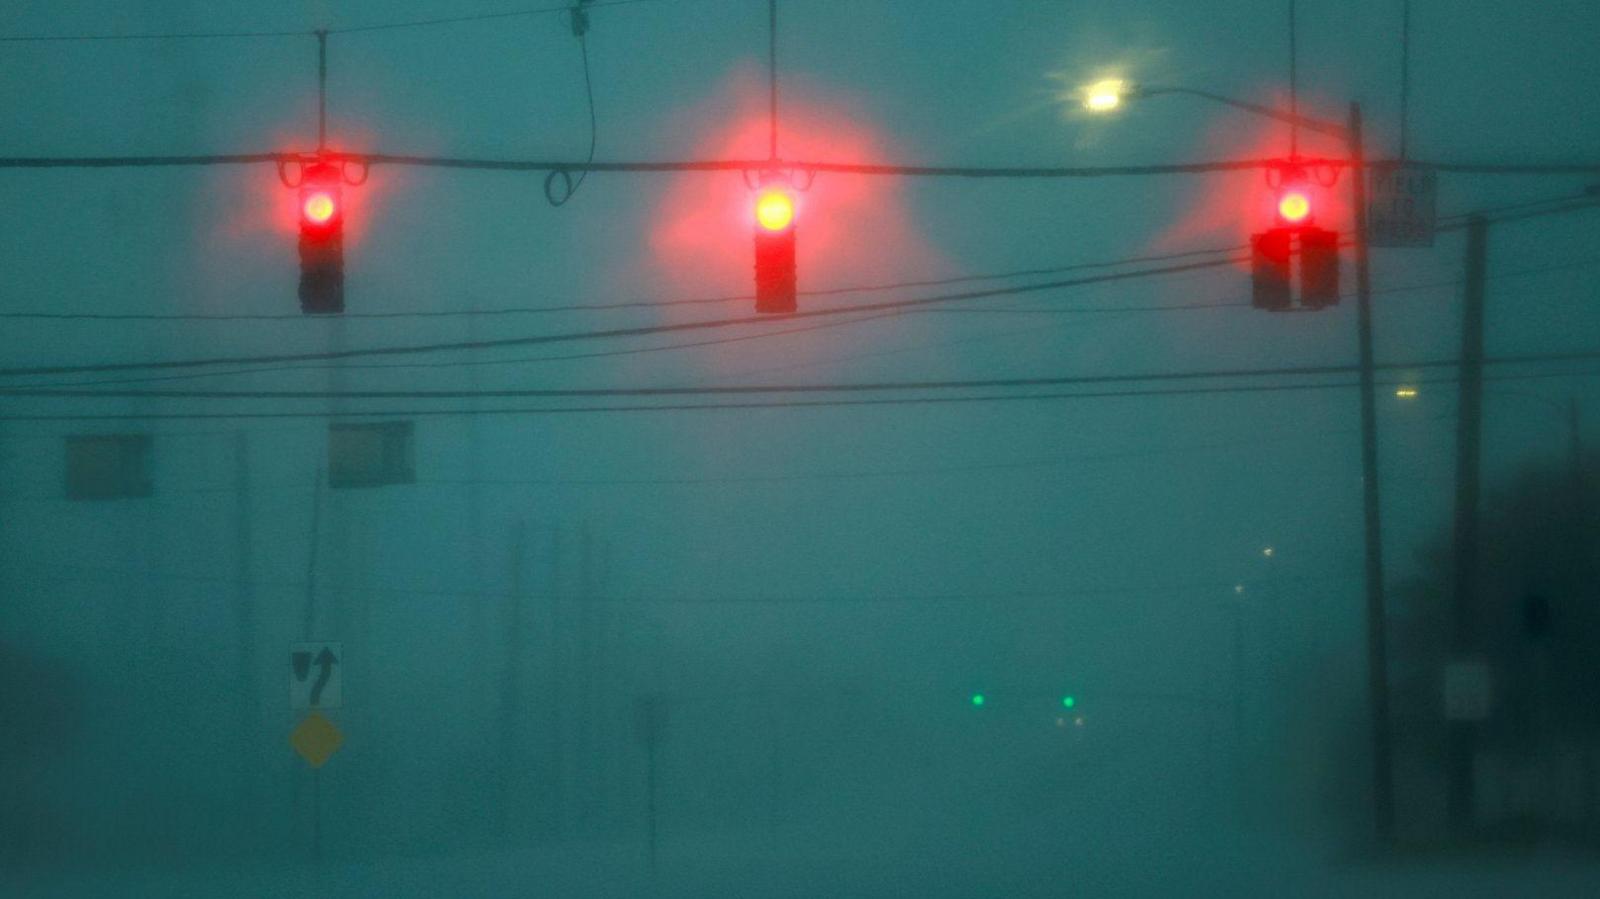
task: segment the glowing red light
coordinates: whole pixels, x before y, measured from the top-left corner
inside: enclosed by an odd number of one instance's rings
[[[326,224],[336,213],[336,204],[334,198],[329,192],[320,190],[311,193],[304,200],[302,206],[303,213],[307,220],[314,224]]]
[[[757,201],[756,208],[756,218],[761,227],[770,231],[780,231],[786,228],[792,223],[794,215],[794,206],[792,198],[784,191],[779,189],[763,190]]]
[[[1282,196],[1278,205],[1278,214],[1288,223],[1299,223],[1304,221],[1309,217],[1311,210],[1311,202],[1305,193],[1300,191],[1289,191]]]

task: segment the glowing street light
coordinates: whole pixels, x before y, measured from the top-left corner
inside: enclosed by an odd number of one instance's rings
[[[1417,398],[1419,394],[1418,390],[1415,386],[1401,385],[1395,389],[1395,396],[1400,399],[1408,400]]]
[[[1119,78],[1106,78],[1093,83],[1082,88],[1082,102],[1085,109],[1093,113],[1107,113],[1118,110],[1131,89],[1129,83]]]

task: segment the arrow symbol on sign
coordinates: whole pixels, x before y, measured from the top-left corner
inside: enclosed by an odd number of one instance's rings
[[[321,653],[317,655],[315,662],[320,668],[319,675],[311,690],[309,703],[313,708],[319,705],[322,691],[331,676],[332,669],[338,660],[328,648],[324,647]]]
[[[292,653],[292,669],[297,681],[304,681],[308,676],[312,653],[305,651],[297,651]]]

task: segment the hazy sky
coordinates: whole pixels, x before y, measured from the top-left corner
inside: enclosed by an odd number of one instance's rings
[[[1335,392],[788,411],[429,419],[419,427],[419,480],[537,481],[465,490],[417,486],[418,521],[457,514],[469,500],[494,521],[587,522],[612,542],[616,594],[805,596],[1057,590],[1083,593],[1062,612],[1106,667],[1169,684],[1220,651],[1185,640],[1197,619],[1219,635],[1222,618],[1181,608],[1230,601],[1229,584],[1266,578],[1261,548],[1277,547],[1270,571],[1309,607],[1284,613],[1308,631],[1322,621],[1353,642],[1361,603],[1356,394]],[[1110,121],[1089,121],[1060,97],[1063,89],[1102,72],[1272,102],[1285,99],[1288,63],[1283,2],[787,1],[779,5],[784,155],[816,159],[984,165],[1100,165],[1192,161],[1283,152],[1283,130],[1185,97],[1150,99]],[[349,311],[371,312],[722,296],[749,291],[747,196],[736,175],[596,175],[560,210],[543,201],[539,175],[376,168],[367,187],[350,190]],[[346,371],[346,387],[626,386],[1090,374],[1347,362],[1354,359],[1354,307],[1278,317],[1243,309],[1033,315],[1014,310],[1241,300],[1248,273],[1232,270],[988,301],[1012,312],[926,314],[716,347],[539,364]],[[295,313],[292,201],[268,165],[192,169],[0,172],[0,204],[13,215],[0,240],[6,310]],[[820,177],[801,203],[802,289],[1063,265],[1243,243],[1262,190],[1258,172],[1223,176],[991,182]],[[194,41],[7,43],[0,52],[1,155],[189,154],[309,149],[314,141],[315,41],[305,36]],[[471,157],[582,159],[588,140],[578,47],[561,16],[334,35],[329,44],[330,139],[337,148]],[[1526,3],[1416,1],[1410,153],[1421,160],[1499,162],[1591,160],[1597,157],[1600,7],[1583,1]],[[766,7],[750,0],[665,0],[593,10],[590,37],[600,160],[657,160],[761,153]],[[8,365],[525,335],[721,314],[739,306],[492,318],[192,323],[8,322]],[[11,4],[0,16],[3,35],[339,27],[503,10],[497,2],[146,3]],[[1351,98],[1364,103],[1374,157],[1398,152],[1399,2],[1302,3],[1300,83],[1306,112],[1339,119]],[[1442,385],[1405,407],[1385,398],[1381,415],[1388,546],[1397,571],[1448,509],[1453,399]],[[1435,286],[1376,299],[1379,359],[1435,359],[1456,352],[1458,312],[1459,233],[1426,250],[1376,250],[1375,287]],[[1591,348],[1600,319],[1588,305],[1592,266],[1496,279],[1490,287],[1489,353]],[[1491,469],[1565,442],[1558,411],[1516,399],[1517,392],[1598,400],[1592,379],[1492,385],[1487,428]],[[1496,229],[1491,273],[1594,263],[1596,220],[1584,214]],[[1443,177],[1441,213],[1578,192],[1584,178]],[[260,424],[274,445],[272,483],[308,484],[317,449],[314,423]],[[386,578],[460,586],[482,575],[461,553],[401,553]],[[318,370],[146,385],[322,389],[331,376]],[[614,349],[613,341],[478,356],[511,359]],[[13,410],[93,409],[86,401],[11,402]],[[1140,666],[1132,648],[1175,652],[1171,665]],[[193,448],[223,481],[223,448]],[[428,545],[426,533],[398,530],[394,546]],[[304,521],[296,510],[280,526],[288,547]],[[113,409],[201,408],[123,400]],[[47,462],[19,467],[50,487]],[[203,470],[167,459],[175,480]],[[12,424],[14,438],[54,426]]]

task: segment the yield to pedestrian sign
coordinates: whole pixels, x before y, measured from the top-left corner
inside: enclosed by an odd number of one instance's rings
[[[341,671],[343,659],[342,643],[332,642],[293,643],[290,652],[289,690],[291,709],[317,709],[340,708],[342,704],[342,680]]]

